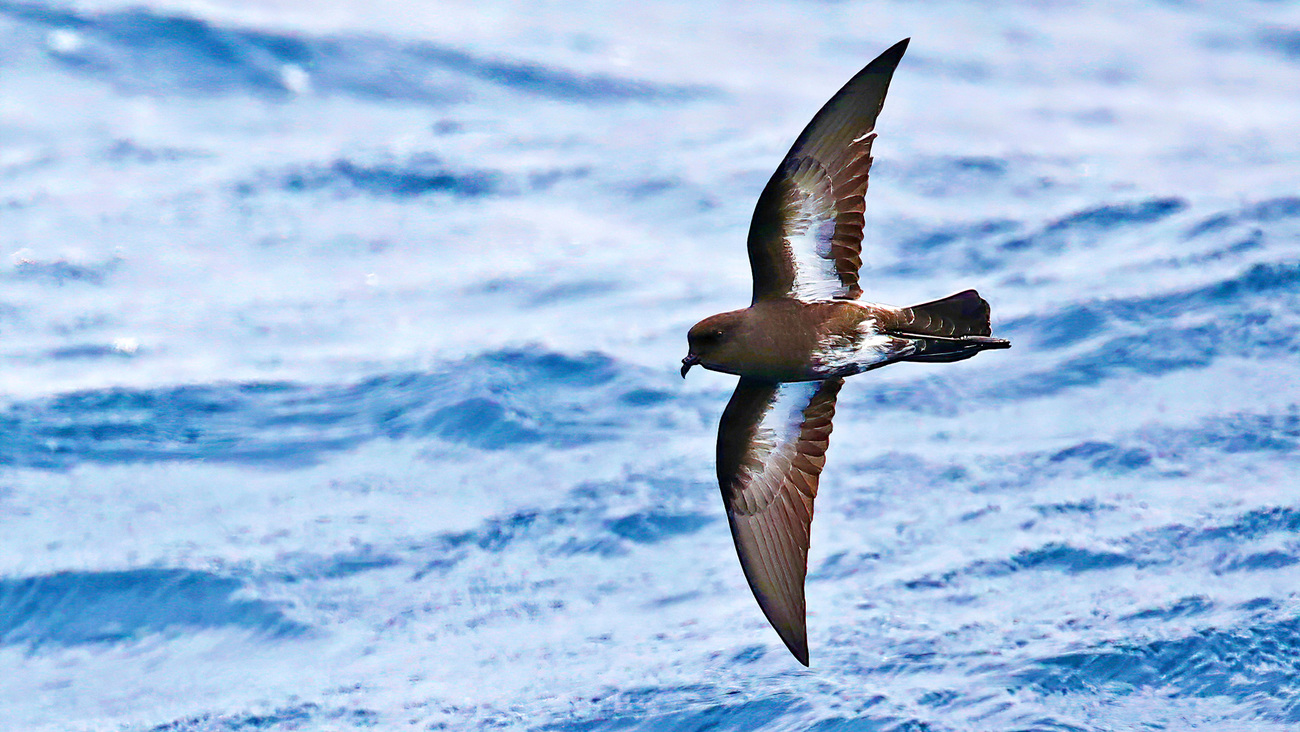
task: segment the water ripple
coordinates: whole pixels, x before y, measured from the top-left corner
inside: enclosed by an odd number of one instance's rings
[[[27,3],[0,2],[0,13],[31,27],[49,29],[48,54],[69,71],[106,80],[126,92],[156,94],[253,94],[282,100],[306,91],[437,105],[457,100],[465,95],[464,82],[472,80],[531,94],[582,103],[606,103],[639,100],[686,100],[714,93],[702,87],[658,84],[598,74],[585,74],[529,61],[488,57],[429,43],[400,42],[373,36],[310,37],[218,25],[214,21],[138,8],[101,12],[82,12]],[[19,35],[9,43],[31,42],[28,36]]]
[[[82,462],[113,463],[200,460],[293,467],[313,464],[333,452],[351,449],[370,440],[431,437],[489,451],[540,442],[561,449],[614,438],[618,429],[638,424],[637,411],[657,408],[660,404],[628,368],[595,352],[574,357],[525,351],[505,351],[482,355],[437,371],[387,374],[351,384],[317,386],[287,382],[220,383],[135,390],[122,388],[72,393],[38,401],[11,403],[0,414],[0,464],[62,470]]]
[[[281,609],[267,601],[235,599],[244,586],[238,580],[199,571],[175,569],[139,569],[107,572],[68,572],[17,579],[0,579],[0,644],[63,645],[122,642],[155,633],[231,626],[252,630],[272,638],[296,637],[308,631],[308,627],[286,617]]]
[[[1209,628],[1184,637],[1141,644],[1115,643],[1093,649],[1044,658],[1018,674],[1018,679],[1045,693],[1089,693],[1126,694],[1141,689],[1161,689],[1168,693],[1199,696],[1225,696],[1237,699],[1250,698],[1290,722],[1300,721],[1300,705],[1295,700],[1300,684],[1300,622],[1294,619],[1273,623],[1227,629]]]

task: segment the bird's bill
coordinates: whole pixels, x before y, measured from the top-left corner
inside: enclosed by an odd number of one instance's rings
[[[681,374],[683,379],[685,378],[691,367],[699,363],[700,361],[699,357],[692,353],[688,353],[686,357],[682,359],[682,363]]]

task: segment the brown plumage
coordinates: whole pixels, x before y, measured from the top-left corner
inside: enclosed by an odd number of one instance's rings
[[[718,476],[734,541],[742,558],[743,572],[767,618],[799,662],[808,665],[808,650],[806,636],[804,586],[814,500],[829,441],[837,394],[844,380],[833,379],[815,383],[806,407],[801,410],[798,433],[794,440],[772,441],[761,434],[764,418],[776,400],[779,385],[773,382],[742,377],[721,419],[717,453]]]
[[[991,336],[989,305],[973,289],[908,308],[859,302],[863,214],[875,124],[893,74],[909,42],[905,40],[888,49],[856,75],[821,109],[801,134],[759,197],[750,226],[748,248],[754,283],[751,307],[712,316],[699,322],[688,333],[689,351],[681,370],[683,377],[693,365],[742,377],[721,418],[717,446],[718,477],[731,530],[745,576],[764,614],[798,661],[808,665],[804,589],[814,501],[827,450],[837,396],[845,377],[900,361],[947,362],[968,358],[985,349],[1009,348],[1009,342]]]

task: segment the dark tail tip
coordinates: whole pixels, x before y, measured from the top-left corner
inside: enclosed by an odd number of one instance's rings
[[[952,338],[956,337],[977,336],[986,337],[991,335],[990,314],[989,304],[972,288],[938,300],[920,304],[904,309],[903,314],[907,321],[898,327],[899,331],[921,335],[935,336]]]

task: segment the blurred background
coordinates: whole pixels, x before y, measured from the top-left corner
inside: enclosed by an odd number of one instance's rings
[[[252,0],[45,3],[0,1],[0,728],[19,730],[348,730],[352,729],[701,730],[1292,730],[1300,720],[1300,452],[1300,2],[463,2]],[[714,429],[735,379],[716,373],[677,377],[687,328],[700,317],[749,303],[745,234],[755,197],[797,134],[826,99],[881,50],[912,36],[879,123],[864,242],[868,299],[908,305],[974,286],[993,304],[994,331],[1016,347],[953,365],[904,364],[852,379],[843,391],[813,531],[808,594],[812,668],[797,665],[762,617],[738,568],[713,475]]]

